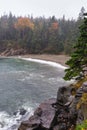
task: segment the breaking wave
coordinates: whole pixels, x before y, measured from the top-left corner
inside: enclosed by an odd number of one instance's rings
[[[22,108],[17,111],[12,114],[14,115],[9,115],[8,113],[4,111],[0,112],[0,130],[17,130],[21,122],[27,120],[33,113],[33,108],[25,106],[25,108]]]

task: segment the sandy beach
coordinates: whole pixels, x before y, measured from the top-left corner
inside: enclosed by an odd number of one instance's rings
[[[24,55],[21,57],[26,58],[38,59],[42,60],[55,62],[60,64],[64,66],[66,66],[66,63],[65,65],[66,61],[71,57],[64,55],[55,55],[43,54],[35,55],[37,54],[33,55],[35,54],[31,54],[29,55]]]
[[[10,58],[15,57],[28,58],[37,59],[42,60],[49,61],[53,62],[58,63],[64,66],[68,66],[65,64],[67,60],[69,60],[70,57],[66,55],[59,55],[45,54],[29,54],[27,55],[13,56],[0,56],[0,58]]]

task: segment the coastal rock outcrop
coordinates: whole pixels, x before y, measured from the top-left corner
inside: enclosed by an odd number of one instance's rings
[[[80,89],[79,88],[75,96],[72,96],[71,93],[74,89],[69,87],[64,86],[59,88],[58,92],[57,93],[57,98],[52,98],[43,102],[39,106],[35,111],[33,115],[27,121],[23,121],[20,126],[18,130],[74,130],[75,127],[77,122],[82,121],[84,118],[84,114],[81,108],[79,111],[77,111],[76,106],[79,101],[79,100],[82,96],[82,95],[85,91],[87,94],[87,82],[85,82]],[[80,118],[83,117],[82,119]]]
[[[70,94],[70,90],[65,87],[60,87],[62,88],[59,88],[57,95],[57,99],[53,98],[50,99],[45,101],[39,105],[39,106],[35,111],[33,115],[33,116],[30,117],[27,121],[23,121],[20,126],[18,130],[67,130],[74,126],[75,126],[76,121],[77,117],[77,115],[73,114],[73,118],[72,115],[70,113],[69,106],[71,105],[71,101],[68,101],[68,97]]]
[[[42,130],[46,130],[50,129],[52,121],[53,121],[55,114],[55,108],[53,108],[51,104],[55,103],[56,101],[56,99],[54,98],[50,98],[52,99],[47,100],[40,104],[40,105],[36,110],[34,113],[34,115],[29,118],[29,120],[22,122],[18,130],[38,130],[36,129],[40,130],[38,129]]]
[[[85,82],[84,82],[82,86],[78,89],[76,95],[75,94],[75,99],[73,103],[73,107],[77,106],[75,105],[79,103],[80,103],[81,106],[80,107],[78,110],[78,116],[77,123],[82,123],[82,121],[87,119],[87,81]],[[82,99],[83,94],[86,94],[86,102],[81,102],[81,97]]]

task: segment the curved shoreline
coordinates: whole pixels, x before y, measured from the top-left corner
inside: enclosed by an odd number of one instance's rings
[[[24,60],[28,61],[35,62],[43,64],[47,64],[51,66],[63,69],[64,69],[68,68],[58,63],[50,61],[43,60],[30,58],[24,58],[20,57],[18,58]]]
[[[65,64],[67,60],[69,60],[70,57],[66,55],[59,55],[45,54],[31,54],[27,55],[15,56],[8,56],[10,57],[4,56],[0,56],[1,60],[3,58],[17,58],[29,61],[34,62],[42,63],[43,64],[47,64],[55,67],[59,67],[65,69],[66,69],[67,65]]]
[[[66,66],[65,62],[68,60],[69,60],[70,57],[66,55],[62,55],[64,54],[60,55],[48,54],[31,54],[27,55],[21,55],[22,58],[29,58],[43,60],[48,61],[55,62],[64,66]]]

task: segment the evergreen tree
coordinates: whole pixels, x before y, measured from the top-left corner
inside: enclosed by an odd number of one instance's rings
[[[74,46],[75,50],[71,56],[71,60],[70,58],[66,63],[69,67],[69,68],[65,70],[66,73],[64,77],[65,80],[69,80],[73,78],[75,79],[79,79],[76,77],[80,77],[78,78],[80,79],[86,75],[87,75],[87,18],[85,17],[84,16],[84,21],[82,25],[81,25],[79,29],[80,29],[80,35],[78,39],[78,41],[75,46],[75,48]],[[87,15],[87,14],[83,14],[86,15]]]
[[[82,7],[80,12],[79,15],[78,19],[83,20],[81,19],[85,19],[84,18],[83,14],[85,13],[85,9],[86,8]]]

